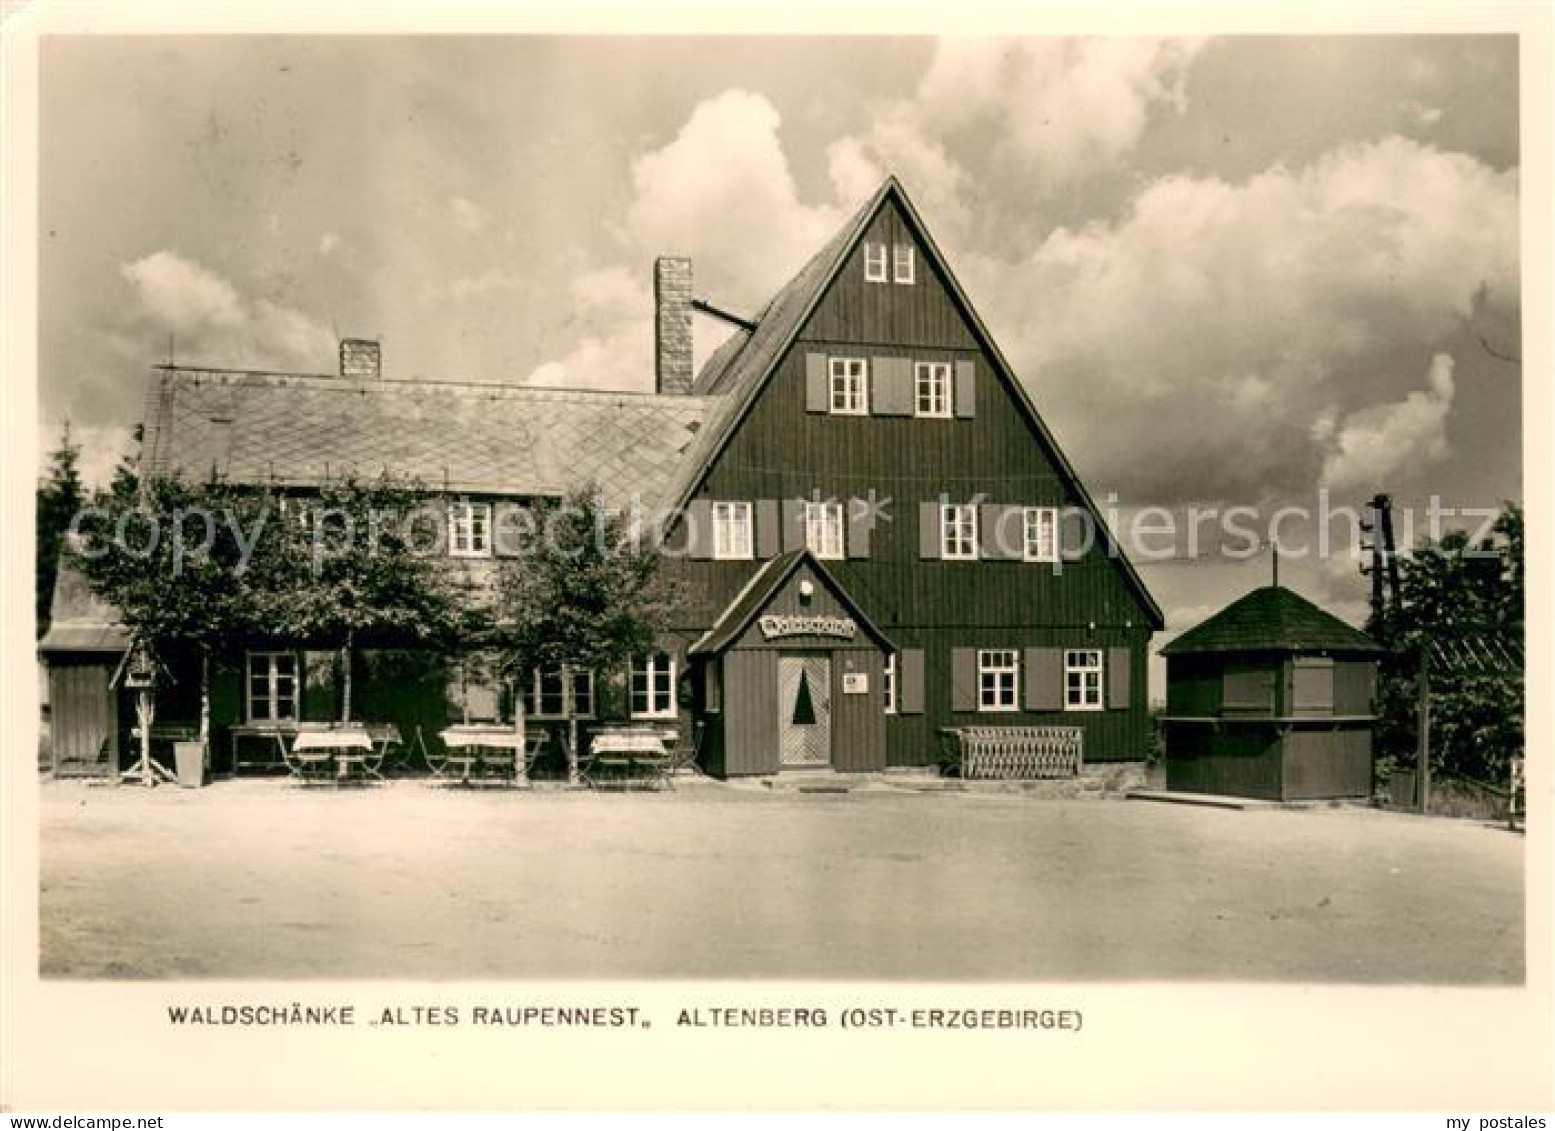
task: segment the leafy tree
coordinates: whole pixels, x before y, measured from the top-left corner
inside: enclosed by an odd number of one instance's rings
[[[49,625],[52,598],[63,541],[72,520],[84,502],[86,492],[78,470],[80,449],[71,439],[69,422],[65,421],[59,446],[51,453],[49,473],[38,485],[36,495],[36,548],[35,599],[37,637],[41,639]]]
[[[265,537],[276,513],[276,498],[266,493],[236,489],[218,480],[192,485],[175,476],[151,481],[139,488],[131,477],[117,476],[112,486],[94,498],[94,514],[82,523],[70,555],[95,592],[118,610],[123,625],[137,642],[164,659],[180,646],[193,648],[200,660],[200,737],[209,750],[211,661],[231,634],[244,632],[253,619],[258,596],[255,583],[274,569],[266,564],[275,551],[275,539]]]
[[[599,674],[620,670],[631,657],[649,652],[683,600],[677,588],[662,572],[657,547],[633,537],[626,517],[606,508],[596,489],[590,486],[572,492],[561,504],[540,511],[529,546],[515,547],[523,552],[501,562],[482,640],[503,654],[511,670],[520,673],[561,668]],[[578,782],[578,721],[569,710],[568,780]]]
[[[415,483],[385,476],[367,483],[351,477],[326,484],[282,525],[281,549],[256,589],[255,622],[271,634],[327,643],[341,651],[343,679],[340,721],[350,721],[355,650],[361,646],[414,644],[448,648],[458,632],[462,595],[453,577],[425,552],[427,523],[417,526],[417,515],[428,518],[439,538],[444,528],[443,508],[432,504],[433,496]]]
[[[1391,647],[1378,679],[1378,752],[1413,763],[1418,740],[1417,689],[1421,647],[1429,640],[1450,644],[1468,636],[1488,637],[1511,645],[1522,654],[1524,597],[1523,512],[1518,504],[1507,503],[1494,525],[1492,536],[1473,545],[1464,531],[1448,531],[1437,543],[1426,542],[1400,560],[1400,602],[1388,609],[1384,625],[1368,627]],[[1483,780],[1500,781],[1506,776],[1509,759],[1520,754],[1524,746],[1522,673],[1436,671],[1432,675],[1432,768]]]

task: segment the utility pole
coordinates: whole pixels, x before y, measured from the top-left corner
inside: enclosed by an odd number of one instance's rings
[[[1430,735],[1429,644],[1422,639],[1420,646],[1417,691],[1418,736],[1417,741],[1417,787],[1419,795],[1419,810],[1422,815],[1428,814],[1430,787]]]

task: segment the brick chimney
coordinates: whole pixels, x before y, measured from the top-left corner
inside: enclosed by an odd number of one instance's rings
[[[661,257],[655,260],[655,297],[656,391],[663,395],[690,395],[693,383],[692,294],[692,260],[679,257]]]
[[[339,342],[339,365],[341,378],[351,380],[375,380],[381,378],[381,347],[379,341],[359,338],[345,338]]]

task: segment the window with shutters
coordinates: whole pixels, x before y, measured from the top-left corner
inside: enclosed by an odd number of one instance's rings
[[[975,560],[978,556],[978,539],[977,506],[973,504],[941,504],[941,557],[945,560]]]
[[[897,714],[897,678],[898,661],[897,654],[892,653],[887,656],[883,671],[882,684],[884,708],[884,712],[889,715]]]
[[[1055,508],[1041,507],[1025,507],[1023,511],[1024,542],[1023,559],[1028,562],[1057,562],[1057,512]]]
[[[893,252],[893,281],[897,284],[913,284],[915,280],[915,250],[912,244],[899,243],[894,245]]]
[[[491,504],[484,502],[461,501],[451,504],[449,510],[449,553],[456,557],[489,557],[492,553],[491,522]]]
[[[865,254],[865,278],[867,282],[875,282],[884,283],[888,281],[887,268],[887,246],[883,243],[866,242],[864,246]]]
[[[1065,650],[1065,710],[1103,710],[1102,685],[1103,663],[1101,650]]]
[[[844,556],[844,529],[843,504],[839,501],[808,501],[804,501],[804,515],[806,547],[819,558],[829,560],[841,560]]]
[[[660,718],[673,717],[676,713],[675,695],[676,677],[676,664],[674,658],[665,652],[657,652],[645,657],[635,658],[630,665],[629,674],[632,716],[642,718]]]
[[[247,653],[247,693],[248,719],[253,722],[294,721],[298,719],[298,656],[293,652],[258,651]]]
[[[978,655],[978,674],[979,710],[986,712],[1017,711],[1018,707],[1017,689],[1019,682],[1019,653],[1015,650],[979,650]]]
[[[712,506],[713,558],[720,560],[748,560],[754,557],[751,502],[714,502]]]
[[[915,415],[920,417],[947,418],[951,417],[951,367],[949,363],[929,362],[917,362],[915,368]]]
[[[866,373],[866,361],[860,358],[834,357],[829,360],[829,396],[830,411],[835,414],[864,415],[868,413]]]

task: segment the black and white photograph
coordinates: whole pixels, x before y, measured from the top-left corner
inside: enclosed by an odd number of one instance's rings
[[[1548,761],[1529,757],[1523,503],[1550,498],[1523,417],[1549,400],[1546,311],[1523,309],[1530,277],[1548,300],[1547,246],[1529,242],[1529,152],[1542,179],[1546,22],[1278,32],[856,28],[823,32],[473,30],[427,26],[231,33],[85,26],[35,37],[35,240],[5,250],[37,272],[26,367],[6,367],[37,396],[7,430],[31,464],[33,557],[6,571],[13,610],[32,570],[33,639],[8,650],[8,824],[36,871],[7,867],[6,901],[37,916],[6,967],[34,995],[149,1002],[136,1024],[220,1059],[223,1041],[349,1040],[365,1059],[393,1026],[496,1058],[505,1040],[696,1041],[710,1071],[752,1030],[817,1031],[810,1056],[896,1039],[956,1062],[960,1027],[1017,1063],[1109,1027],[1086,994],[1313,993],[1338,1002],[1490,1001],[1525,1035],[1492,1037],[1506,1103],[1548,1104]],[[1381,1063],[1374,1107],[1444,1106],[1459,1068]],[[1306,1102],[1331,1108],[1357,1066],[1316,1071]],[[969,1103],[1044,1107],[1041,1081],[1027,1079]],[[177,1082],[142,1098],[177,1109]],[[66,1053],[25,1054],[60,1073]]]

